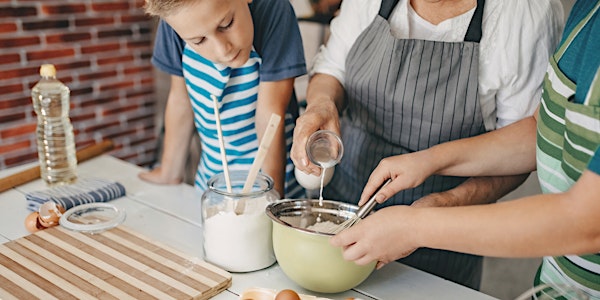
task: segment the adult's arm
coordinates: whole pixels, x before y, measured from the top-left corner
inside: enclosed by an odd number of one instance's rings
[[[296,167],[306,173],[311,174],[319,175],[321,171],[320,167],[310,163],[307,157],[305,149],[306,142],[309,136],[314,132],[320,129],[330,130],[340,135],[339,113],[344,109],[344,89],[340,82],[333,76],[325,74],[316,74],[311,79],[307,91],[307,106],[305,112],[301,114],[295,127],[291,153],[291,157]]]

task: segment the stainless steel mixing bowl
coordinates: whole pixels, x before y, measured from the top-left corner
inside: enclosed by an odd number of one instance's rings
[[[326,293],[335,293],[348,290],[358,285],[366,279],[375,268],[376,262],[361,266],[343,259],[341,249],[330,245],[329,240],[331,234],[320,233],[306,228],[316,223],[330,221],[338,225],[355,214],[358,208],[357,206],[335,201],[324,200],[322,207],[317,200],[283,200],[268,205],[266,212],[273,222],[273,241],[274,253],[281,268],[288,277],[301,286],[312,291]]]

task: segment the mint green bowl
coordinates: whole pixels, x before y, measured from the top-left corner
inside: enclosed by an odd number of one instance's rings
[[[275,256],[283,272],[292,280],[302,287],[312,291],[323,293],[336,293],[348,290],[360,284],[371,274],[375,267],[376,261],[364,266],[359,266],[353,262],[344,260],[341,249],[330,245],[329,239],[332,235],[314,231],[306,228],[318,222],[330,221],[338,224],[353,216],[358,208],[357,206],[335,201],[324,200],[321,207],[318,200],[283,200],[272,204],[266,208],[266,212],[273,222],[273,244]]]

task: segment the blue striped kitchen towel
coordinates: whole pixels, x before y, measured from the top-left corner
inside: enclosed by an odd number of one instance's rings
[[[94,178],[79,178],[76,183],[53,187],[45,190],[37,191],[26,194],[27,205],[29,210],[34,211],[38,211],[40,205],[48,201],[52,201],[62,206],[67,210],[75,206],[82,204],[98,202],[106,202],[120,197],[126,195],[125,187],[121,184],[117,182],[109,180]]]

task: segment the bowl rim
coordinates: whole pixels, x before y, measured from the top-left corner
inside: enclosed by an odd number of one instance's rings
[[[269,203],[265,209],[267,216],[274,222],[284,226],[290,227],[303,232],[314,235],[323,236],[333,236],[336,234],[330,233],[325,233],[305,228],[297,227],[289,223],[282,220],[276,216],[273,212],[273,208],[286,204],[294,202],[319,202],[319,199],[282,199],[271,203]],[[356,205],[344,202],[333,200],[322,200],[324,204],[326,203],[340,205],[353,210],[354,213],[360,208]]]

